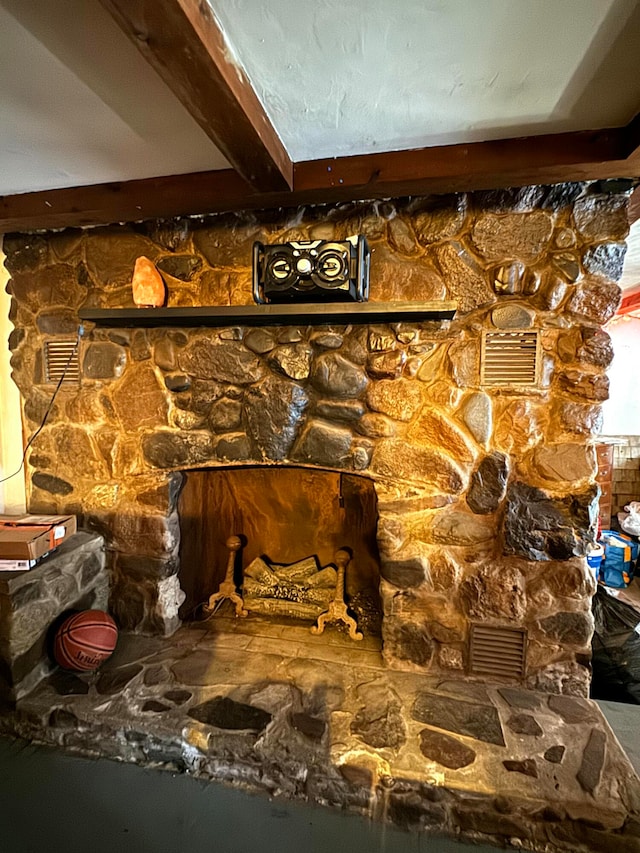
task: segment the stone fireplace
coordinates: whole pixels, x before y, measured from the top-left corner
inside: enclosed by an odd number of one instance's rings
[[[367,579],[346,589],[350,598],[367,589],[379,600],[383,660],[391,669],[453,678],[483,676],[473,657],[472,633],[478,626],[492,630],[497,679],[504,638],[520,630],[525,655],[509,678],[548,693],[588,695],[594,581],[585,560],[597,511],[593,442],[600,428],[612,347],[601,326],[616,311],[626,232],[626,197],[601,193],[597,185],[570,185],[194,218],[4,238],[10,277],[13,371],[22,395],[26,436],[34,434],[46,416],[55,385],[48,373],[47,345],[74,340],[83,308],[132,308],[131,277],[136,257],[151,258],[168,285],[168,307],[251,305],[251,244],[365,235],[371,247],[371,304],[454,300],[458,309],[453,320],[370,322],[364,305],[352,305],[353,323],[336,325],[317,317],[305,324],[201,326],[85,323],[78,350],[79,381],[63,383],[27,458],[29,509],[38,513],[77,513],[84,526],[105,535],[111,610],[123,630],[169,636],[222,579],[227,535],[244,534],[246,559],[263,553],[281,565],[318,553],[321,566],[331,562],[336,547],[351,547],[353,567]],[[298,540],[303,515],[325,532],[311,544]],[[297,501],[320,492],[320,508],[294,511]],[[260,524],[269,503],[279,504],[277,519]],[[205,489],[207,512],[193,519]]]

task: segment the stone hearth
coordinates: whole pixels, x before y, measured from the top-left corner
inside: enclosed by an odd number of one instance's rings
[[[301,799],[352,811],[405,828],[550,852],[629,853],[640,850],[640,783],[595,703],[579,698],[543,694],[512,687],[428,678],[421,674],[394,671],[383,665],[379,639],[367,638],[357,645],[331,627],[324,638],[310,636],[308,628],[266,619],[238,620],[223,613],[208,621],[181,627],[171,639],[122,634],[115,655],[93,676],[57,671],[21,702],[14,716],[0,718],[0,730],[86,753],[192,774],[286,799]]]
[[[469,639],[474,624],[526,631],[526,664],[520,678],[529,687],[557,693],[588,695],[593,580],[584,557],[597,507],[593,442],[601,423],[600,402],[607,397],[606,369],[612,357],[608,336],[599,328],[616,310],[627,226],[625,196],[601,194],[596,185],[570,185],[209,217],[4,238],[6,265],[11,274],[13,374],[23,396],[26,433],[33,433],[41,424],[54,388],[45,375],[45,346],[76,333],[80,307],[132,307],[131,278],[136,258],[151,258],[167,282],[170,307],[251,304],[251,244],[365,234],[371,247],[371,302],[455,299],[459,310],[454,321],[351,325],[203,328],[87,328],[79,348],[80,384],[64,385],[26,460],[31,511],[78,513],[84,525],[105,535],[112,610],[122,629],[169,634],[180,625],[180,521],[177,503],[185,472],[245,466],[303,466],[369,478],[375,488],[384,661],[394,669],[449,678],[470,675]],[[535,342],[537,378],[498,384],[484,374],[486,335],[515,335]]]

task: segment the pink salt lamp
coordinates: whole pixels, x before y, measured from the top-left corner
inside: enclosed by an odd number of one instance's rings
[[[139,307],[161,307],[165,304],[166,296],[166,288],[163,279],[153,263],[146,256],[141,256],[136,259],[132,281],[132,289],[134,304]]]

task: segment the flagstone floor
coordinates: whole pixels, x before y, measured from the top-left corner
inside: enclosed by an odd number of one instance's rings
[[[283,798],[309,801],[344,809],[421,832],[438,831],[465,839],[517,844],[531,850],[640,851],[640,782],[597,705],[587,700],[536,693],[511,686],[428,678],[418,673],[391,671],[383,665],[378,638],[354,642],[332,625],[320,636],[310,635],[309,627],[257,617],[238,619],[218,613],[207,622],[184,625],[171,639],[122,634],[114,655],[94,674],[78,675],[57,670],[0,720],[0,731],[94,755],[171,769]]]

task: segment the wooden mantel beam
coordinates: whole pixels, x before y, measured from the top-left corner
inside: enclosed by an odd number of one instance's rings
[[[103,5],[208,136],[225,155],[233,167],[254,189],[264,192],[291,189],[293,180],[293,167],[290,159],[243,69],[234,59],[225,39],[224,33],[208,3],[193,0],[100,0]]]
[[[253,189],[233,170],[213,171],[47,191],[0,197],[0,233],[92,225],[247,209],[259,209],[306,204],[431,194],[612,178],[640,178],[640,156],[626,157],[629,140],[625,128],[547,135],[303,162],[295,164],[293,190],[262,192]]]

